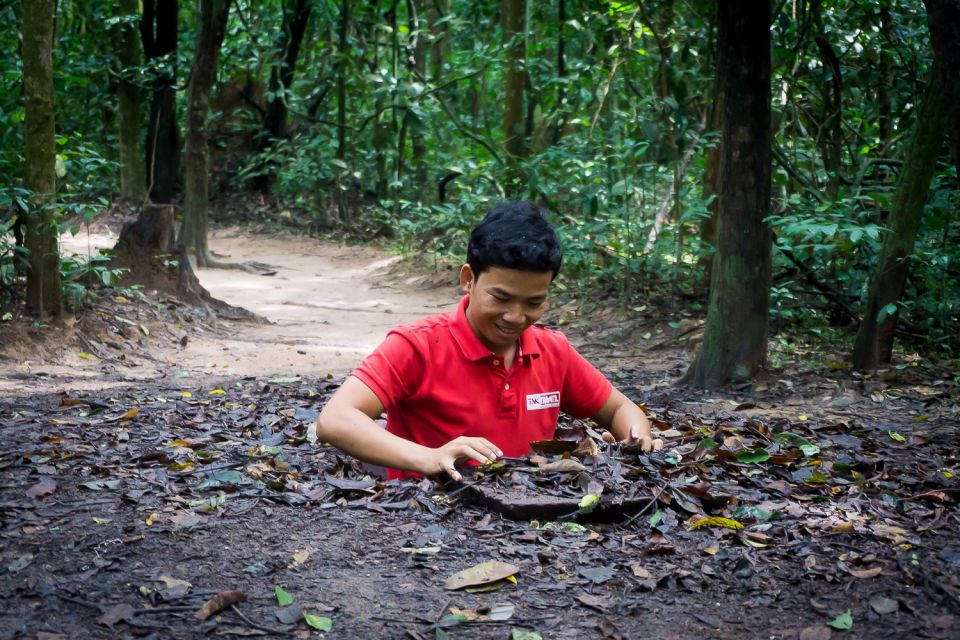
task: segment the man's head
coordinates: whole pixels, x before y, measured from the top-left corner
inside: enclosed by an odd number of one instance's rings
[[[510,352],[524,330],[540,319],[546,309],[549,287],[559,270],[562,258],[557,234],[535,204],[527,201],[508,201],[495,206],[473,231],[468,248],[468,261],[460,270],[460,284],[471,298],[466,313],[469,324],[481,342],[494,353],[503,355]]]
[[[551,272],[551,280],[558,274],[562,260],[562,252],[557,234],[541,210],[533,202],[525,201],[505,201],[495,206],[473,230],[467,249],[467,262],[476,278],[493,266],[530,272]]]

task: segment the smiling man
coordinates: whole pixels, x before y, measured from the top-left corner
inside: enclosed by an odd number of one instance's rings
[[[530,452],[529,442],[552,438],[560,410],[577,418],[591,418],[611,433],[609,439],[639,444],[645,452],[662,448],[662,441],[651,437],[649,421],[642,411],[571,347],[564,334],[535,325],[547,308],[549,288],[560,269],[562,254],[557,233],[534,203],[527,201],[506,201],[493,208],[471,234],[466,263],[460,269],[460,284],[466,293],[455,310],[392,329],[382,344],[359,366],[327,403],[318,419],[318,437],[367,462],[387,467],[389,478],[447,474],[455,480],[462,479],[455,467],[459,461],[493,462],[500,456],[518,457]],[[385,411],[388,419],[385,431],[374,420]]]

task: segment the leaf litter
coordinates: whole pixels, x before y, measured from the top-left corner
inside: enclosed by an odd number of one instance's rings
[[[347,634],[433,636],[429,629],[456,610],[458,637],[489,637],[484,627],[511,622],[513,637],[550,637],[560,628],[615,638],[643,630],[690,635],[754,633],[813,638],[856,621],[856,632],[890,638],[918,631],[935,638],[955,635],[960,605],[956,428],[942,418],[911,419],[949,413],[951,397],[912,389],[908,381],[860,380],[862,399],[800,414],[791,394],[805,383],[808,396],[837,394],[840,382],[815,378],[764,400],[690,407],[679,392],[664,391],[646,407],[667,447],[654,455],[603,443],[591,425],[566,420],[557,440],[536,445],[530,457],[466,471],[464,483],[386,482],[373,471],[317,441],[311,429],[318,409],[337,383],[288,377],[282,379],[221,381],[213,388],[145,388],[3,400],[5,446],[0,455],[4,585],[0,593],[11,605],[0,617],[4,628],[71,636],[92,625],[148,631],[158,626],[187,632],[199,623],[226,632],[290,633],[342,629]],[[460,571],[491,560],[507,566],[506,573],[448,591],[446,581]],[[292,599],[283,618],[276,616],[279,580]],[[498,591],[467,593],[465,588],[492,586]],[[125,584],[151,584],[157,587],[131,591]],[[656,620],[637,615],[656,608]]]

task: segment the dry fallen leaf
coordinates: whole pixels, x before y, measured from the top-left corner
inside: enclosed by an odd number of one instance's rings
[[[878,566],[862,569],[850,569],[849,573],[857,578],[866,579],[875,577],[881,574],[884,568]]]
[[[243,592],[238,590],[226,590],[218,593],[207,601],[204,604],[193,616],[199,620],[205,620],[219,612],[224,610],[235,604],[246,601],[248,596]]]
[[[459,572],[449,577],[445,583],[445,589],[454,590],[472,586],[487,585],[512,576],[520,571],[519,567],[506,563],[494,560],[479,564]]]
[[[539,467],[540,473],[559,472],[578,473],[587,471],[587,468],[581,462],[571,459],[563,459],[553,462],[547,463]]]
[[[40,479],[38,483],[30,487],[26,492],[27,497],[36,498],[48,495],[56,491],[57,485],[53,478],[45,476]]]
[[[126,620],[134,616],[135,610],[133,606],[127,603],[121,603],[107,609],[97,620],[98,623],[112,628],[114,624],[122,620]]]

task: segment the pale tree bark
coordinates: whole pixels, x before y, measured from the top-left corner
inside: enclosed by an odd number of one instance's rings
[[[721,0],[718,4],[718,90],[723,96],[723,108],[719,186],[717,251],[715,257],[703,344],[686,375],[686,382],[697,387],[713,388],[754,377],[765,362],[767,350],[768,306],[771,265],[771,232],[763,220],[768,215],[771,185],[770,0]]]
[[[186,165],[186,190],[184,204],[184,219],[178,242],[194,254],[198,267],[226,266],[213,258],[209,251],[207,240],[209,197],[208,191],[209,175],[207,118],[209,110],[209,96],[215,79],[219,52],[225,33],[231,0],[201,0],[200,29],[191,75],[187,112]]]
[[[136,25],[139,19],[139,0],[119,0],[119,16],[124,19],[119,25],[116,40],[116,46],[120,64],[118,88],[118,120],[121,196],[140,202],[145,198],[146,182],[146,170],[140,138],[142,129],[141,124],[141,113],[143,102],[143,93],[139,85],[133,78],[134,70],[141,65],[140,40]]]
[[[884,237],[876,270],[871,280],[862,320],[855,341],[852,363],[857,369],[869,369],[890,361],[898,314],[898,302],[902,299],[911,257],[915,251],[915,243],[938,157],[944,142],[944,129],[947,123],[947,105],[944,86],[939,79],[939,68],[935,65],[925,95],[919,107],[904,160],[903,169],[898,181],[887,226],[889,230]]]
[[[61,312],[58,237],[53,211],[56,186],[55,161],[55,106],[53,76],[53,44],[55,0],[31,0],[23,6],[23,35],[22,54],[25,108],[24,134],[25,142],[25,187],[31,192],[30,209],[26,218],[25,245],[28,251],[27,298],[27,311],[41,319],[58,316]]]

